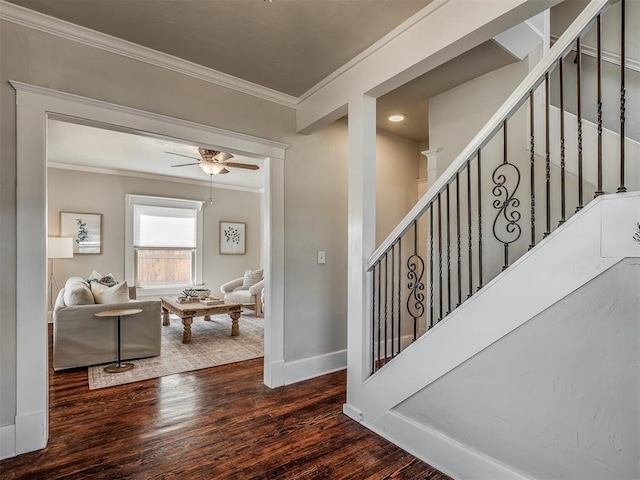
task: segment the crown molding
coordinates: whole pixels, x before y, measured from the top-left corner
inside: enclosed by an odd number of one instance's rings
[[[220,86],[244,93],[288,107],[293,108],[300,102],[298,98],[179,58],[124,40],[61,20],[5,1],[0,0],[0,20],[4,20],[9,22],[74,41],[115,54],[163,68]]]
[[[207,188],[212,186],[209,181],[173,177],[159,174],[153,174],[124,170],[103,168],[69,164],[57,162],[48,162],[46,167],[64,170],[76,171],[88,173],[99,174],[137,178],[200,186]],[[218,189],[231,190],[252,193],[263,193],[265,188],[255,188],[232,185],[213,183],[213,188]]]

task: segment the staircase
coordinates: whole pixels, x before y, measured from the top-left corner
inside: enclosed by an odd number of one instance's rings
[[[485,126],[369,259],[369,320],[364,329],[368,338],[368,377],[363,381],[359,419],[363,424],[456,478],[640,478],[640,386],[639,381],[640,261],[639,229],[640,213],[640,145],[627,136],[626,121],[627,93],[626,24],[640,16],[627,16],[625,1],[592,0]],[[619,122],[614,131],[603,126],[603,91],[612,79],[603,82],[603,38],[616,37],[620,58],[617,76]],[[583,41],[595,42],[596,70],[592,79],[583,70]],[[597,123],[585,121],[583,108],[596,104]],[[614,31],[602,32],[608,14],[620,19]],[[596,98],[585,98],[585,82],[596,82]]]

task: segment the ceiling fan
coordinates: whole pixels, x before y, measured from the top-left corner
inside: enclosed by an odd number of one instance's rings
[[[246,164],[233,162],[229,162],[233,155],[225,152],[199,147],[198,149],[201,159],[187,155],[173,152],[165,152],[170,154],[198,160],[199,162],[174,165],[171,167],[178,167],[196,165],[200,166],[204,172],[211,176],[229,173],[227,167],[234,168],[240,168],[252,170],[258,170],[260,166],[253,164]]]

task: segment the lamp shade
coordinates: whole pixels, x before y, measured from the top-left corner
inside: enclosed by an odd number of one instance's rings
[[[203,171],[210,175],[216,175],[220,173],[225,167],[221,164],[216,162],[210,162],[204,161],[199,164]]]
[[[69,237],[49,237],[47,244],[47,258],[69,258],[73,257],[73,238]]]

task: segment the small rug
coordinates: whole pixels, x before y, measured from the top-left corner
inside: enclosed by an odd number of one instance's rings
[[[264,356],[264,325],[262,319],[242,315],[240,319],[240,336],[231,337],[231,320],[228,314],[211,316],[212,321],[205,321],[201,318],[195,318],[192,324],[192,338],[189,344],[182,344],[183,327],[180,318],[170,315],[170,326],[162,327],[161,356],[129,361],[136,365],[131,371],[115,374],[110,374],[103,371],[104,365],[93,366],[88,368],[89,390],[97,389],[134,382],[246,360]]]

